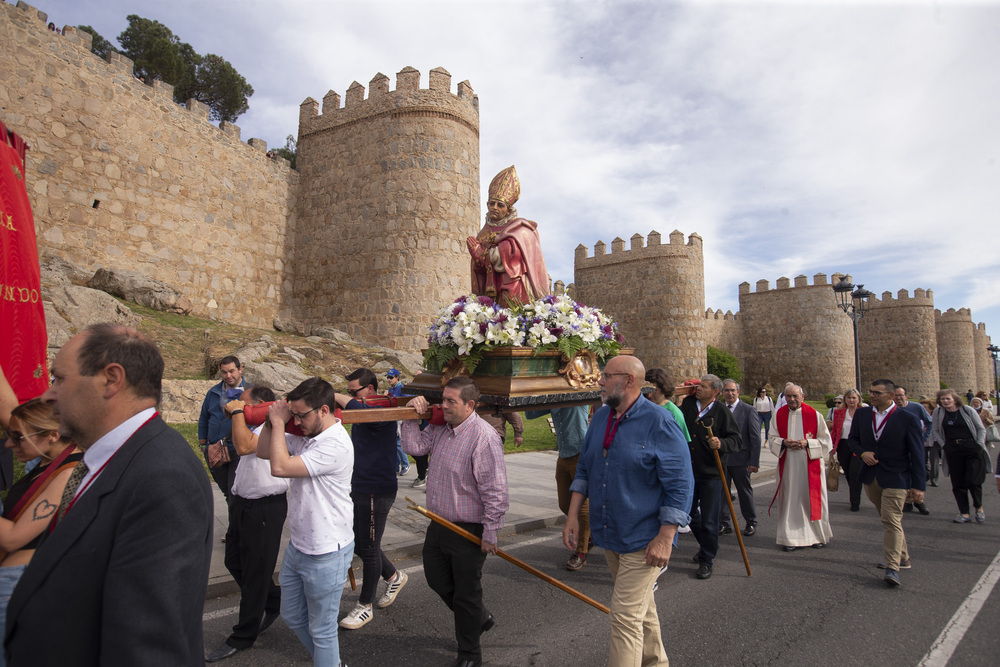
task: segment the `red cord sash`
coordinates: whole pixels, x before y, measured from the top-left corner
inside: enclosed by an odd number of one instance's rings
[[[810,521],[816,521],[822,519],[822,464],[820,459],[808,459],[807,469],[810,500]],[[801,410],[804,434],[815,436],[818,426],[818,413],[809,405],[802,403]],[[777,411],[775,418],[775,425],[782,439],[787,439],[789,411],[787,404]],[[781,482],[785,460],[785,451],[782,451],[779,461],[778,470],[778,482],[776,491],[768,510],[768,515],[781,487]]]

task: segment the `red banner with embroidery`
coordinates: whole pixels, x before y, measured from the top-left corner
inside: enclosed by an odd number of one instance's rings
[[[40,292],[40,273],[34,224],[26,187],[23,157],[26,146],[21,138],[11,132],[0,121],[0,258],[0,323],[0,364],[19,401],[24,401],[41,395],[48,388],[47,341],[44,312]]]
[[[822,484],[823,474],[821,458],[808,459],[807,469],[810,500],[810,521],[816,521],[822,519]],[[818,413],[810,406],[804,403],[800,407],[802,417],[804,436],[816,437],[818,425]],[[787,404],[778,410],[775,416],[775,425],[782,440],[787,439],[789,410]],[[771,503],[772,507],[781,486],[781,481],[785,460],[785,452],[783,450],[779,459],[778,472],[778,482],[776,491]]]

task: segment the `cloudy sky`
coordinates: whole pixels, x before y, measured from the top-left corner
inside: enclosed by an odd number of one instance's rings
[[[396,1],[335,2],[328,0],[101,0],[32,0],[57,25],[90,24],[113,43],[132,13],[162,22],[200,53],[216,53],[228,59],[255,89],[249,112],[238,120],[244,138],[259,137],[276,147],[297,130],[298,106],[307,96],[319,100],[329,89],[343,94],[355,79],[365,85],[379,71],[391,77],[406,65],[420,69],[424,88],[428,70],[442,65],[457,83],[468,79],[480,98],[482,201],[491,176],[513,162],[523,182],[519,213],[539,222],[547,265],[554,279],[572,282],[574,247],[659,231],[665,237],[674,229],[704,237],[707,307],[738,310],[738,283],[842,271],[875,292],[933,288],[937,308],[964,307],[1000,342],[1000,282],[996,241],[1000,211],[1000,2],[595,2]]]

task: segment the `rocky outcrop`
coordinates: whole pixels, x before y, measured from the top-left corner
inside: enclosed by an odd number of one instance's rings
[[[130,270],[99,268],[87,284],[90,288],[101,290],[110,294],[155,310],[180,314],[189,314],[193,308],[191,300],[163,282]]]
[[[164,380],[162,384],[162,398],[160,408],[161,416],[169,423],[189,423],[198,422],[201,407],[208,390],[219,381],[203,380]]]

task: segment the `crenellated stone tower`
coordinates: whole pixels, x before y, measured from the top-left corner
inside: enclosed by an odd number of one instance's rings
[[[977,383],[975,389],[988,391],[994,388],[993,359],[987,348],[991,345],[991,338],[987,335],[984,323],[978,323],[973,330],[973,350],[975,359]]]
[[[840,393],[854,384],[853,330],[850,321],[836,305],[833,292],[825,274],[816,273],[810,286],[805,275],[796,276],[793,288],[788,277],[778,278],[775,290],[770,290],[768,280],[757,280],[755,293],[750,291],[750,284],[746,282],[739,285],[740,315],[742,322],[742,357],[745,375],[744,386],[746,393],[768,382],[779,391],[788,380],[802,386],[808,399],[827,393]],[[833,280],[838,281],[842,274],[833,274]]]
[[[978,383],[973,327],[970,310],[966,308],[957,309],[949,309],[943,313],[939,310],[935,310],[936,335],[940,381],[963,395],[970,388],[976,390]]]
[[[297,164],[301,179],[296,224],[292,316],[308,324],[331,323],[357,338],[400,349],[417,350],[426,343],[427,327],[437,309],[468,290],[469,261],[464,239],[477,232],[479,219],[479,103],[467,80],[457,85],[457,94],[451,94],[451,75],[441,67],[430,71],[428,88],[420,89],[420,72],[408,66],[396,74],[396,90],[389,91],[389,78],[379,73],[370,81],[368,98],[357,81],[348,88],[343,108],[339,94],[331,91],[323,99],[322,115],[318,103],[310,97],[301,104]]]
[[[579,302],[600,308],[616,320],[626,340],[647,368],[662,367],[678,382],[703,375],[706,370],[705,312],[704,299],[704,267],[701,236],[692,233],[685,244],[684,234],[676,230],[669,235],[669,244],[662,244],[660,232],[652,231],[645,240],[638,234],[632,235],[630,248],[626,251],[624,239],[614,238],[608,255],[604,241],[596,242],[592,258],[583,244],[576,247],[573,298]]]
[[[869,303],[870,311],[859,323],[858,331],[861,361],[862,387],[867,389],[873,379],[887,378],[907,388],[909,397],[932,396],[939,388],[938,351],[932,290],[915,289],[912,298],[906,289],[900,289],[895,299],[890,291],[883,292],[881,300],[872,297]]]

